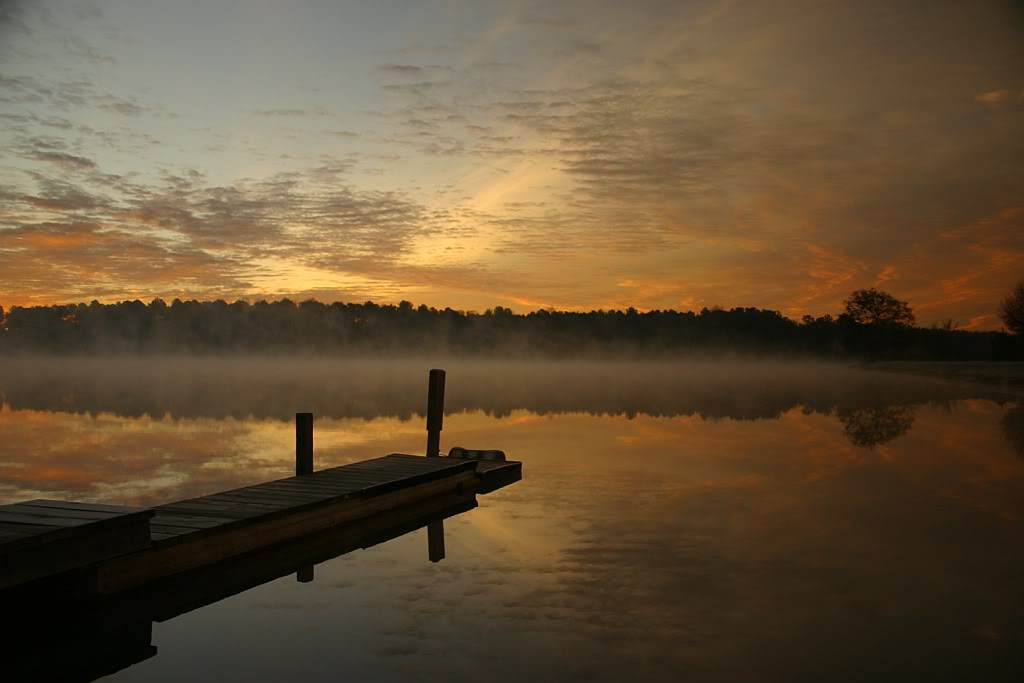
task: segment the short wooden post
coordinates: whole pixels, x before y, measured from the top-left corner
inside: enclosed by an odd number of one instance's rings
[[[296,580],[300,583],[309,583],[314,581],[314,567],[313,563],[308,565],[305,565],[299,568],[296,573]]]
[[[313,474],[313,413],[296,413],[296,456],[295,471],[296,475]]]
[[[428,535],[428,552],[429,560],[434,563],[441,561],[445,558],[445,549],[443,519],[440,521],[432,522],[427,525]]]
[[[442,427],[444,408],[445,371],[441,369],[430,369],[429,377],[426,425],[428,435],[427,439],[426,456],[431,457],[440,456],[440,434]]]

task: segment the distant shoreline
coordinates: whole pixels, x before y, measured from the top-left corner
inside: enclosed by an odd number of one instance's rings
[[[994,385],[1016,390],[1024,390],[1024,363],[1011,361],[880,361],[863,363],[865,369],[895,372]]]

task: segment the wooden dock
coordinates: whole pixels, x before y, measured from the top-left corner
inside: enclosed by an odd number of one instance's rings
[[[0,590],[32,580],[58,574],[146,548],[151,544],[150,521],[154,514],[154,510],[47,500],[33,500],[0,507]]]
[[[152,543],[147,549],[102,562],[93,567],[92,588],[97,593],[109,593],[145,584],[156,579],[209,565],[272,545],[434,497],[452,493],[473,492],[486,488],[490,480],[521,468],[519,463],[504,463],[505,467],[477,471],[480,463],[452,458],[395,454],[389,456],[156,507],[150,524]]]
[[[66,592],[103,595],[140,587],[168,577],[205,568],[314,534],[444,496],[488,493],[521,479],[521,462],[506,461],[503,452],[452,449],[452,457],[440,457],[439,445],[443,414],[444,371],[431,370],[428,396],[426,456],[396,454],[314,472],[313,462],[313,416],[309,412],[296,414],[296,476],[144,509],[58,501],[37,500],[0,507],[0,590],[17,588],[28,583],[44,580]],[[431,557],[443,557],[443,537],[431,531]]]
[[[74,570],[73,589],[89,594],[107,594],[143,585],[161,578],[200,568],[324,530],[440,496],[467,493],[486,493],[521,477],[520,462],[487,463],[455,458],[397,454],[141,510],[129,508],[56,501],[31,501],[0,507],[0,589]]]
[[[438,528],[446,519],[478,507],[475,493],[465,492],[439,496],[306,536],[191,571],[170,576],[147,585],[93,601],[67,601],[51,590],[18,591],[4,602],[6,619],[19,626],[5,637],[4,673],[12,680],[92,681],[157,655],[159,649],[153,642],[152,622],[163,622],[282,577],[293,575],[304,584],[313,579],[315,565],[359,549],[368,548],[423,528]]]

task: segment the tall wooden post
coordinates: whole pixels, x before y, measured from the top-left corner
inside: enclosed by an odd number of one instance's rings
[[[427,440],[426,455],[432,457],[440,455],[440,434],[442,427],[444,408],[445,371],[441,369],[430,369],[429,376],[426,427],[428,434]]]
[[[295,471],[297,475],[313,474],[313,413],[296,413],[296,458]]]
[[[430,561],[434,563],[441,561],[445,558],[445,549],[443,520],[432,522],[427,525],[428,535],[428,556]]]

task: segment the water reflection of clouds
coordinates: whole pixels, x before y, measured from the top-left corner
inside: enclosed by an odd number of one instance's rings
[[[524,480],[481,499],[481,508],[446,522],[448,559],[434,566],[425,561],[426,535],[421,532],[317,566],[315,591],[287,579],[162,626],[160,664],[170,680],[187,672],[191,653],[223,628],[244,630],[219,656],[246,675],[265,680],[280,673],[274,660],[315,662],[323,679],[343,666],[391,681],[406,678],[469,680],[487,670],[503,681],[544,676],[559,680],[664,680],[669,671],[704,679],[804,677],[860,681],[882,670],[898,676],[939,670],[955,677],[1000,670],[1015,660],[1020,638],[1019,577],[1024,568],[1021,534],[1024,461],[1014,456],[1000,429],[1010,409],[985,399],[919,406],[906,434],[868,448],[852,445],[838,417],[795,408],[775,420],[750,421],[689,417],[542,415],[521,411],[499,421],[479,412],[454,414],[445,420],[445,444],[498,445],[525,461]],[[423,446],[423,424],[384,417],[376,420],[323,420],[324,444],[337,460]],[[268,420],[243,439],[287,445],[291,424]],[[346,433],[329,447],[329,433]]]
[[[837,421],[814,418],[803,441],[792,439],[792,426],[809,422],[797,412],[778,422],[755,425],[721,425],[716,449],[704,452],[703,471],[694,477],[690,447],[706,448],[706,441],[665,450],[640,449],[617,453],[622,468],[612,466],[616,445],[587,440],[580,444],[580,457],[603,463],[594,467],[559,466],[563,453],[534,457],[520,490],[506,492],[521,506],[538,505],[549,525],[523,528],[524,535],[555,538],[556,554],[540,553],[535,577],[516,599],[488,606],[490,619],[528,633],[558,629],[559,620],[571,619],[577,638],[569,645],[576,670],[601,678],[607,661],[630,661],[630,675],[654,681],[666,670],[742,674],[756,660],[771,673],[826,675],[838,661],[851,681],[873,671],[911,672],[931,669],[938,659],[953,672],[968,673],[972,667],[1004,666],[1010,659],[1019,625],[1018,606],[1005,599],[1017,591],[1014,575],[1024,564],[1019,545],[1023,468],[1009,456],[996,428],[1003,410],[990,403],[952,410],[923,408],[917,427],[904,438],[869,451],[848,444]],[[812,437],[845,448],[845,465],[819,476],[819,457],[802,449]],[[995,639],[987,645],[964,631],[971,624],[983,624]],[[942,447],[970,433],[964,449]],[[533,478],[533,472],[553,470],[548,476]]]
[[[74,413],[15,410],[0,405],[0,429],[5,436],[0,442],[0,496],[9,501],[43,497],[141,504],[153,504],[210,493],[292,475],[294,466],[294,433],[289,426],[275,420],[249,420],[198,418],[181,419],[140,417],[130,418],[103,413],[90,415]],[[421,441],[421,432],[410,424],[384,418],[378,421],[348,420],[319,420],[316,428],[318,467],[338,465],[398,450],[408,450]]]

